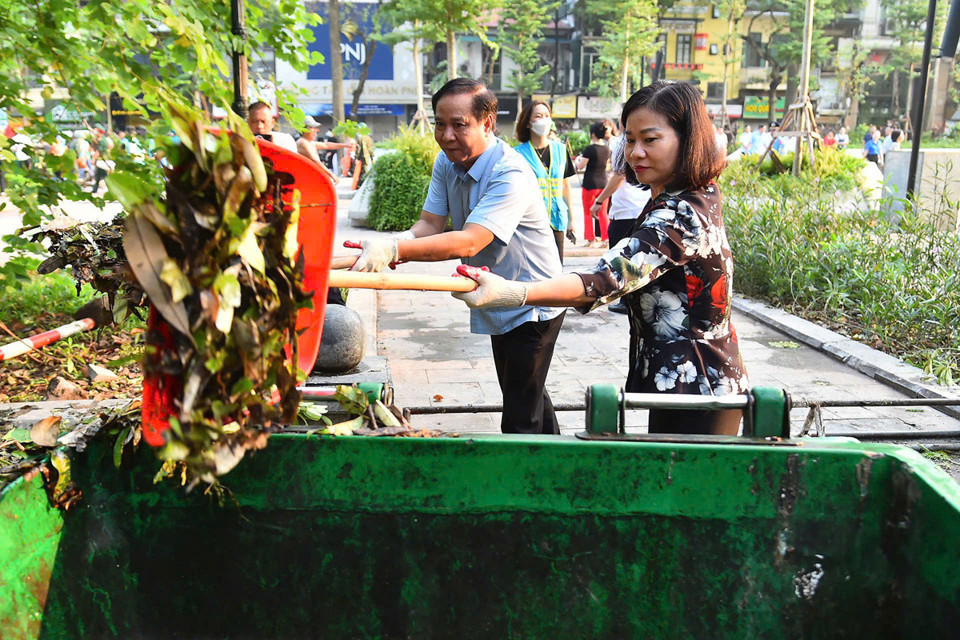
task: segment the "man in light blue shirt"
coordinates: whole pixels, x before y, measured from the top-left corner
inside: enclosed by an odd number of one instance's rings
[[[561,274],[560,261],[537,181],[527,162],[494,134],[498,99],[481,83],[460,77],[447,83],[432,97],[436,121],[435,137],[442,151],[435,162],[430,187],[419,221],[409,230],[395,236],[362,241],[363,252],[353,269],[378,272],[393,261],[436,261],[459,258],[467,265],[485,267],[504,278],[530,282],[549,279]],[[545,307],[517,306],[471,310],[471,332],[490,335],[499,382],[504,396],[501,428],[504,433],[560,433],[545,383],[556,339],[563,321],[563,310]],[[448,215],[454,230],[445,232]]]

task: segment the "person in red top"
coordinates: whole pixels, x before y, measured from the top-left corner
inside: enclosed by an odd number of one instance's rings
[[[823,142],[826,147],[831,148],[835,146],[837,142],[833,131],[829,130],[823,138]]]
[[[596,121],[590,128],[591,144],[586,147],[576,161],[576,169],[584,171],[582,182],[582,202],[584,214],[584,236],[590,245],[605,246],[608,240],[608,212],[607,201],[603,202],[599,211],[595,217],[592,213],[591,207],[607,184],[607,171],[611,155],[610,149],[605,142],[607,131],[606,125],[601,121]],[[599,243],[594,230],[594,218],[599,219],[600,236]]]

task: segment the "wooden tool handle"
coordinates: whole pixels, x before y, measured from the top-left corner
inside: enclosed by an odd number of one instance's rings
[[[353,265],[359,256],[359,254],[352,256],[333,256],[331,260],[331,264],[330,268],[333,270],[348,269],[353,266]]]
[[[476,289],[476,284],[473,280],[463,277],[450,277],[408,274],[393,274],[349,271],[331,271],[328,282],[330,287],[390,290],[412,290],[433,291],[468,292]]]

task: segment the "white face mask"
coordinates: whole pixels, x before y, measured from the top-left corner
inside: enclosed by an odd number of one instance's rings
[[[539,136],[546,136],[549,132],[553,121],[549,118],[542,118],[530,124],[530,128],[533,133]]]

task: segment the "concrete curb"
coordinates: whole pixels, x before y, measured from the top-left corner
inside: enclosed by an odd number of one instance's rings
[[[959,397],[946,388],[931,382],[932,377],[920,369],[894,357],[830,330],[766,304],[737,295],[733,303],[736,310],[787,335],[812,348],[827,354],[848,366],[907,395],[918,398],[942,399]],[[952,417],[960,418],[960,407],[939,406],[934,408]]]

